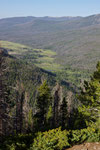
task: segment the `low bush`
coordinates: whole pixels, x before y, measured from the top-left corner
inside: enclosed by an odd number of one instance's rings
[[[47,131],[43,132],[39,132],[34,135],[30,134],[23,134],[12,136],[10,136],[3,141],[5,142],[1,145],[0,146],[0,150],[62,150],[67,148],[76,144],[80,144],[86,142],[99,142],[100,140],[100,129],[96,128],[96,126],[92,126],[84,129],[78,130],[71,130],[69,131],[65,130],[61,130],[61,128],[54,129]]]
[[[30,146],[30,144],[32,144],[34,136],[31,134],[18,134],[20,135],[16,135],[12,136],[12,135],[8,137],[7,136],[4,140],[4,143],[3,141],[1,145],[0,143],[0,150],[27,150]]]
[[[31,147],[30,150],[63,150],[61,149],[66,148],[70,146],[70,145],[68,141],[69,132],[65,130],[63,131],[62,132],[61,128],[56,128],[58,129],[53,129],[42,133],[40,132],[38,133],[36,138],[35,138]]]
[[[100,133],[99,129],[91,128],[93,127],[87,127],[89,128],[78,130],[73,130],[71,133],[71,140],[70,138],[71,145],[80,144],[84,142],[99,142],[100,140]]]

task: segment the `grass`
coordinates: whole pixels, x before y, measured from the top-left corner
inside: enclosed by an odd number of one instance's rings
[[[53,51],[57,52],[56,58],[56,62],[57,64],[66,65],[70,65],[72,69],[88,70],[88,69],[92,71],[93,72],[97,63],[100,59],[100,28],[98,24],[100,17],[94,16],[92,16],[87,19],[87,17],[85,18],[79,18],[73,21],[73,19],[69,21],[48,21],[44,20],[44,18],[37,19],[33,21],[29,19],[26,21],[21,21],[25,18],[23,18],[6,19],[0,22],[0,39],[2,39],[28,45],[34,48],[38,48],[37,53],[38,53],[39,49],[39,48],[44,50],[40,52],[39,53],[47,53],[44,49],[48,49],[52,50],[52,51],[48,51],[48,53],[52,56]],[[14,43],[15,44],[11,44],[13,48],[16,49],[22,49],[21,52],[23,51],[23,47],[25,47],[26,46],[22,45]],[[6,42],[6,44],[2,42],[6,46],[10,46],[10,44]],[[13,51],[13,55],[14,54],[20,53],[18,51],[15,53]],[[16,26],[16,31],[15,29]]]
[[[26,61],[27,62],[31,62],[29,63],[34,64],[39,67],[46,70],[57,74],[58,78],[61,80],[65,80],[70,82],[76,85],[76,86],[80,86],[80,83],[81,79],[85,79],[89,77],[89,73],[86,71],[81,70],[77,69],[78,70],[72,69],[69,65],[65,65],[61,64],[62,60],[62,58],[59,58],[59,61],[55,60],[57,59],[56,52],[50,51],[52,50],[44,49],[35,49],[31,47],[28,46],[15,43],[6,41],[0,41],[1,47],[8,49],[9,54],[16,57],[20,58]]]
[[[61,68],[62,68],[60,64],[55,63],[56,52],[54,52],[50,50],[46,49],[48,50],[40,49],[34,49],[28,46],[23,45],[11,42],[5,41],[0,41],[1,45],[1,47],[6,48],[4,49],[8,49],[9,54],[17,57],[17,56],[19,57],[20,56],[26,60],[26,61],[28,60],[35,64],[37,66],[43,69],[54,72],[57,71],[61,70]]]

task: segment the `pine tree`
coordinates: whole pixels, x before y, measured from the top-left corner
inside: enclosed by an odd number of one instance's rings
[[[91,78],[91,80],[89,82],[85,81],[84,84],[84,89],[82,90],[80,95],[79,98],[82,104],[81,108],[80,106],[78,110],[79,110],[79,114],[81,115],[81,119],[82,119],[82,117],[85,122],[86,126],[90,125],[92,123],[99,122],[100,120],[100,62],[98,62],[97,66],[97,70],[96,70]]]
[[[47,130],[50,129],[54,128],[53,127],[53,111],[52,104],[50,102],[46,116],[46,126]]]
[[[61,125],[63,129],[67,127],[68,125],[68,110],[66,98],[64,96],[62,103],[61,108],[60,112],[61,110]]]
[[[38,129],[44,129],[46,124],[46,115],[48,111],[51,97],[50,94],[50,90],[48,86],[46,81],[44,81],[42,85],[39,87],[38,92],[37,101],[37,105],[36,103],[37,109],[38,111],[36,115],[38,127]]]

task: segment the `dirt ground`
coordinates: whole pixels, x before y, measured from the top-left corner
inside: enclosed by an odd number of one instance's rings
[[[73,147],[66,150],[100,150],[100,143],[98,142],[94,143],[85,143],[80,145],[76,145]]]

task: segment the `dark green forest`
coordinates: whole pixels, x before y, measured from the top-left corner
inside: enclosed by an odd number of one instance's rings
[[[12,55],[9,55],[5,49],[1,48],[0,53],[0,107],[0,143],[1,141],[0,148],[2,150],[62,150],[68,148],[76,144],[79,144],[85,142],[96,142],[100,141],[100,62],[97,63],[96,71],[94,72],[89,81],[84,81],[83,85],[79,88],[64,82],[58,77],[56,73],[52,73],[43,69],[39,68],[31,63],[22,58],[18,58]]]
[[[57,17],[19,17],[0,19],[0,150],[65,150],[76,145],[89,142],[100,142],[100,14],[86,17]]]

